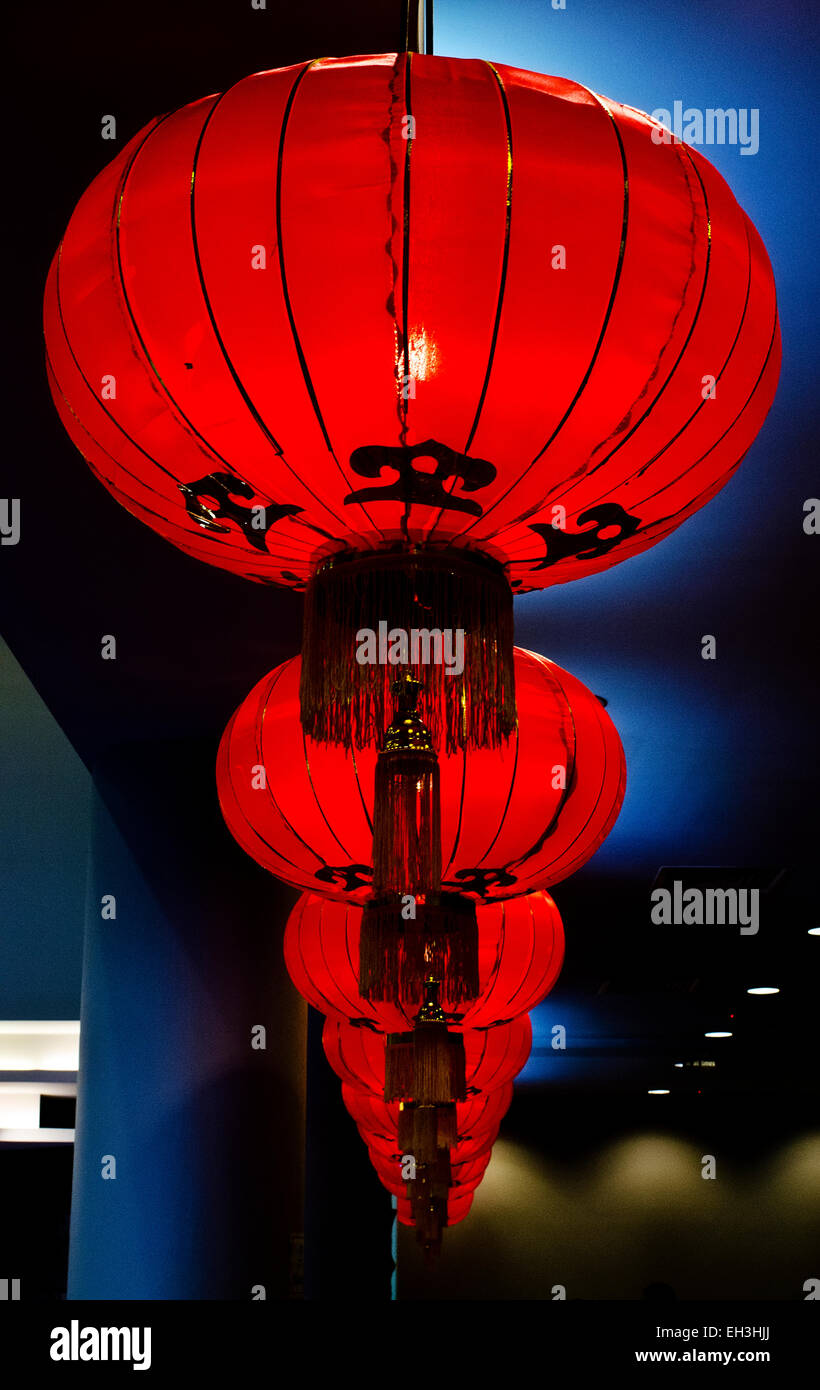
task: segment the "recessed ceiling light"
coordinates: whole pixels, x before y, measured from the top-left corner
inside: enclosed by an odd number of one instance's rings
[[[650,1089],[646,1094],[655,1095],[666,1095],[670,1094],[669,1089]]]
[[[710,1038],[727,1038],[733,1036],[731,1032],[723,1031],[709,1031],[704,1034],[705,1037]]]
[[[778,987],[764,986],[748,988],[747,993],[751,995],[765,995],[778,994],[780,991]]]

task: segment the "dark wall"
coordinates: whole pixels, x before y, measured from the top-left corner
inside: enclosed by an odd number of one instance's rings
[[[803,1281],[820,1275],[820,1136],[811,1107],[758,1105],[748,1099],[648,1097],[614,1103],[604,1095],[552,1097],[523,1091],[516,1095],[468,1220],[445,1233],[443,1256],[436,1271],[426,1271],[411,1232],[401,1231],[399,1251],[399,1292],[402,1299],[482,1299],[551,1300],[553,1285],[565,1285],[567,1300],[636,1300],[651,1297],[653,1284],[678,1300],[803,1300]],[[701,1177],[703,1156],[716,1158],[715,1180]]]

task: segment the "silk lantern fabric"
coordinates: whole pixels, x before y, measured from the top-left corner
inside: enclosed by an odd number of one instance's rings
[[[559,976],[564,954],[564,932],[557,908],[548,893],[540,892],[477,908],[479,995],[471,1004],[456,1006],[443,994],[440,1001],[447,1014],[455,1016],[464,1028],[487,1027],[529,1011],[546,996]],[[359,996],[359,938],[362,910],[356,906],[305,893],[292,910],[285,929],[284,954],[289,976],[297,989],[318,1011],[369,1024],[385,1033],[411,1029],[423,995],[397,1003],[369,1001]]]
[[[546,887],[571,875],[591,856],[612,828],[623,799],[626,775],[623,751],[616,729],[598,700],[578,679],[541,656],[515,648],[518,730],[500,748],[468,750],[440,761],[443,888],[486,901],[500,900]],[[371,890],[375,746],[349,752],[305,738],[299,720],[299,658],[293,658],[263,678],[236,711],[223,736],[216,763],[219,799],[228,828],[245,851],[276,876],[300,888],[360,904]]]
[[[470,1029],[463,1032],[466,1063],[467,1096],[503,1087],[517,1075],[528,1059],[532,1043],[532,1031],[529,1015],[522,1015],[510,1022],[487,1030]],[[368,1092],[379,1098],[383,1097],[385,1080],[385,1035],[328,1016],[323,1029],[323,1046],[330,1065],[343,1082],[356,1089]]]
[[[722,488],[755,438],[773,399],[781,359],[775,288],[763,243],[724,181],[699,151],[666,136],[651,118],[570,81],[474,59],[391,54],[319,60],[259,74],[148,122],[80,198],[50,269],[44,303],[48,377],[63,424],[98,478],[127,509],[188,553],[252,579],[302,588],[320,560],[335,551],[418,545],[475,549],[503,563],[517,592],[588,575],[647,548],[674,529]]]

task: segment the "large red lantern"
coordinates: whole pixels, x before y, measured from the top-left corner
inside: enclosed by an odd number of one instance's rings
[[[518,592],[593,573],[663,538],[724,485],[754,439],[772,401],[781,359],[774,286],[761,238],[701,152],[677,141],[666,144],[652,119],[569,81],[476,60],[402,54],[327,60],[266,72],[151,121],[92,183],[74,212],[48,278],[45,321],[50,383],[63,423],[96,474],[127,508],[185,551],[250,578],[300,587],[329,553],[442,546],[477,552],[502,565]]]
[[[558,977],[563,960],[564,938],[560,916],[549,894],[541,892],[477,908],[479,996],[469,1004],[457,1006],[442,991],[441,1004],[465,1028],[488,1027],[529,1011],[546,996]],[[362,910],[352,905],[305,893],[290,914],[285,932],[284,951],[286,965],[294,985],[310,1004],[322,1012],[368,1024],[386,1033],[411,1029],[423,995],[403,999],[399,1004],[363,999],[359,993],[359,944]]]
[[[618,733],[599,701],[576,678],[539,655],[516,649],[515,664],[519,726],[508,744],[493,750],[469,750],[441,761],[442,887],[488,902],[526,893],[566,878],[586,862],[611,829],[623,799],[626,766]],[[334,745],[321,745],[305,738],[299,724],[299,660],[293,658],[262,679],[234,714],[220,745],[216,770],[220,802],[229,829],[245,850],[278,877],[301,888],[360,903],[369,895],[372,878],[373,793],[376,750],[372,746],[346,753]]]
[[[463,1032],[468,1096],[502,1087],[514,1078],[526,1063],[532,1045],[532,1028],[528,1015],[522,1015],[510,1022],[487,1030],[470,1029]],[[342,1080],[352,1087],[383,1097],[385,1084],[385,1035],[328,1016],[323,1029],[323,1045],[331,1067]]]

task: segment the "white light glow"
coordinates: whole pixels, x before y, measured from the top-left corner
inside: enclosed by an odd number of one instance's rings
[[[778,987],[767,987],[761,986],[747,989],[747,994],[752,995],[767,995],[778,994],[780,991]]]
[[[76,1096],[77,1088],[75,1083],[46,1083],[39,1085],[33,1082],[16,1083],[3,1081],[0,1085],[0,1128],[26,1129],[39,1127],[40,1099],[42,1095]]]
[[[0,1128],[0,1144],[5,1143],[74,1143],[75,1133],[73,1129],[56,1128],[50,1129],[28,1128]]]
[[[667,1089],[650,1089],[646,1094],[653,1095],[667,1095],[671,1092]]]
[[[80,1025],[79,1021],[0,1020],[0,1073],[24,1071],[74,1072],[78,1071]]]
[[[705,1033],[704,1036],[708,1038],[728,1038],[733,1036],[732,1032],[720,1031],[711,1031]]]

